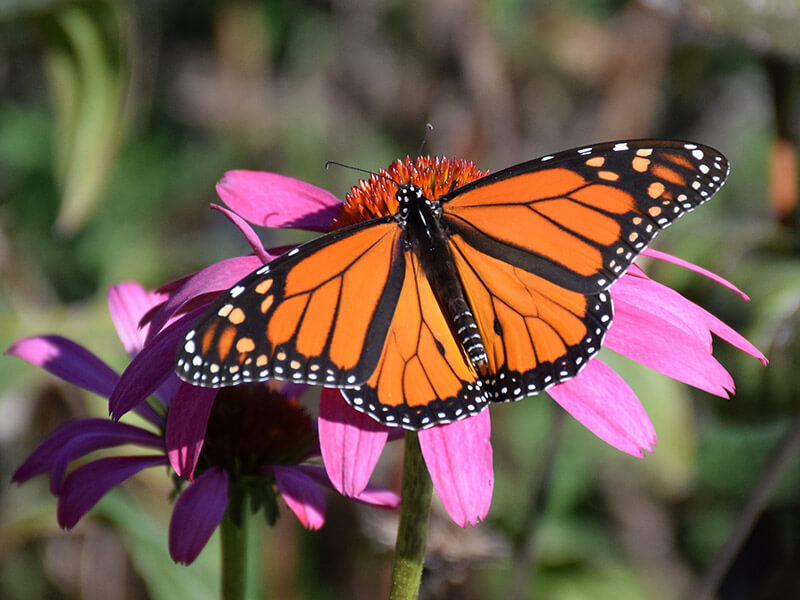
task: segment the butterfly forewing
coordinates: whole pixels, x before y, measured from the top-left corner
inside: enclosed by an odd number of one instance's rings
[[[723,183],[728,171],[728,163],[722,155],[709,147],[681,142],[644,140],[603,144],[572,150],[530,161],[493,174],[460,188],[443,199],[444,217],[451,231],[482,252],[543,277],[568,289],[588,294],[604,290],[621,275],[658,232],[711,197]]]
[[[177,371],[182,378],[198,385],[218,387],[270,378],[336,386],[354,386],[367,380],[375,369],[401,288],[403,274],[401,252],[403,231],[389,218],[359,224],[316,239],[283,255],[245,278],[218,299],[187,334],[177,357]]]

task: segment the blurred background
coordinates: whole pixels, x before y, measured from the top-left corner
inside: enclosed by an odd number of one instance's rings
[[[695,140],[720,149],[733,163],[729,181],[713,201],[673,227],[654,244],[730,279],[752,297],[750,304],[699,276],[669,265],[642,263],[653,277],[676,288],[748,336],[772,361],[768,368],[717,340],[714,351],[736,380],[738,393],[730,399],[716,398],[609,354],[605,357],[642,398],[659,434],[655,454],[639,460],[607,447],[542,396],[492,409],[496,486],[491,512],[480,527],[460,531],[434,506],[423,598],[662,599],[701,597],[699,590],[722,575],[717,598],[797,598],[800,588],[800,470],[797,451],[800,386],[800,232],[797,218],[800,26],[800,3],[795,0],[443,0],[423,2],[354,0],[118,1],[1,0],[0,10],[0,349],[22,336],[57,332],[86,346],[121,371],[128,362],[107,315],[106,290],[113,283],[134,279],[152,288],[215,261],[249,251],[225,218],[209,210],[216,180],[232,168],[266,169],[313,182],[343,197],[357,178],[351,171],[322,168],[328,159],[376,170],[417,149],[426,121],[435,125],[427,151],[467,159],[492,170],[566,148],[619,138],[662,137]],[[214,539],[190,568],[171,563],[166,546],[170,483],[164,473],[146,471],[109,495],[71,532],[60,532],[44,476],[20,487],[8,483],[15,468],[45,435],[70,418],[106,415],[106,402],[63,383],[14,357],[0,358],[0,597],[15,600],[46,598],[204,599],[218,597],[218,545]],[[358,509],[330,494],[328,520],[321,532],[308,533],[289,515],[254,535],[252,598],[371,599],[385,594],[395,515]],[[397,487],[400,456],[394,447],[380,460],[378,482]],[[737,532],[746,538],[728,570],[717,552]],[[298,241],[304,233],[260,231],[266,246]],[[741,517],[748,503],[754,507],[752,531]],[[773,489],[762,480],[766,472],[779,484]]]

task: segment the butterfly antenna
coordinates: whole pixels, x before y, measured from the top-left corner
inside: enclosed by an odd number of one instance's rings
[[[416,154],[415,160],[420,157],[428,136],[428,133],[433,130],[433,125],[427,122],[425,126],[425,131],[418,150]]]
[[[330,160],[325,163],[324,167],[326,170],[332,165],[341,167],[363,173],[371,175],[376,177],[380,177],[392,182],[400,188],[400,184],[392,178],[380,173],[376,173],[368,170],[341,163],[337,161]]]

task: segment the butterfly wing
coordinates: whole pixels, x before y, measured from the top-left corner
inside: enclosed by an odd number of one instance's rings
[[[605,290],[617,279],[660,230],[710,198],[723,183],[728,173],[728,163],[720,153],[708,147],[680,142],[645,140],[606,144],[571,150],[518,165],[476,181],[443,198],[443,216],[455,262],[488,355],[486,384],[494,401],[517,400],[575,376],[599,350],[613,315],[611,296]]]
[[[432,291],[431,284],[423,273],[416,256],[408,249],[404,258],[404,277],[399,296],[377,367],[367,382],[355,389],[343,389],[342,393],[351,405],[388,425],[396,425],[415,430],[453,421],[481,411],[490,399],[483,383],[455,337]]]
[[[474,181],[442,198],[444,219],[451,234],[458,234],[469,244],[482,252],[574,291],[589,294],[604,290],[621,275],[660,230],[709,199],[721,186],[728,173],[728,161],[713,148],[682,142],[641,140],[609,143],[567,151],[520,164]]]
[[[366,381],[374,372],[400,294],[404,276],[403,257],[403,231],[391,217],[368,221],[321,236],[285,254],[247,276],[217,300],[186,335],[177,355],[177,374],[194,385],[219,387],[269,378],[341,387],[357,385]]]
[[[467,243],[458,234],[450,237],[450,247],[485,348],[488,363],[484,379],[492,401],[512,401],[542,391],[555,384],[575,376],[579,371],[600,349],[603,337],[611,322],[613,311],[610,295],[604,291],[590,296],[567,289],[544,278],[484,253]]]

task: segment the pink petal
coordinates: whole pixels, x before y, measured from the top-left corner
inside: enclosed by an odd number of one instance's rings
[[[106,398],[110,396],[119,379],[119,375],[104,362],[95,355],[81,346],[61,336],[49,335],[21,339],[14,343],[4,354],[16,356],[44,369],[60,378]]]
[[[111,489],[136,473],[148,467],[167,464],[166,456],[126,456],[104,458],[85,464],[74,471],[66,478],[60,491],[57,515],[59,524],[62,528],[69,529]]]
[[[109,399],[109,413],[115,420],[142,402],[160,386],[174,371],[174,357],[178,343],[182,341],[184,335],[201,313],[202,308],[181,317],[156,335],[132,361],[122,374]]]
[[[492,447],[490,442],[491,424],[488,409],[476,415],[466,419],[420,431],[418,435],[420,446],[435,489],[452,519],[460,526],[473,525],[484,519],[490,507],[494,484],[492,458]]]
[[[651,280],[623,276],[611,289],[616,314],[603,343],[605,347],[682,382],[722,397],[728,397],[735,387],[730,374],[713,358],[710,335],[704,323],[695,318],[689,301],[681,297],[682,303],[675,302],[676,298],[664,298],[663,290],[669,289]]]
[[[182,382],[171,404],[167,419],[166,430],[166,447],[170,463],[177,474],[190,481],[194,479],[194,471],[201,452],[207,425],[211,410],[218,391],[217,389],[196,387]]]
[[[12,477],[12,481],[22,483],[35,476],[51,471],[51,491],[55,494],[60,490],[65,464],[78,457],[98,449],[128,443],[163,449],[163,439],[153,433],[131,425],[100,419],[83,419],[65,425],[51,434],[38,446],[18,468]]]
[[[550,396],[577,420],[598,437],[618,449],[629,454],[640,457],[644,456],[642,449],[652,452],[652,447],[656,442],[655,431],[642,405],[627,384],[611,369],[597,358],[589,361],[579,375],[572,379],[552,387],[548,391]]]
[[[319,409],[318,427],[321,453],[326,470],[335,488],[342,494],[348,496],[358,496],[366,487],[388,437],[388,429],[370,417],[355,410],[347,404],[338,390],[324,388],[321,393]]]
[[[386,509],[393,509],[398,507],[400,503],[400,499],[399,495],[392,491],[369,483],[362,493],[351,498],[357,501],[377,508]],[[327,475],[324,468],[314,465],[306,464],[302,464],[295,467],[310,477],[320,485],[334,489],[334,487]]]
[[[199,476],[180,496],[175,504],[169,526],[169,549],[171,557],[178,563],[189,564],[193,562],[202,550],[222,520],[228,504],[228,475],[226,471],[217,467],[212,467]]]
[[[672,255],[650,248],[644,250],[641,254],[647,256],[677,265],[702,275],[712,280],[729,289],[741,297],[745,301],[751,300],[747,295],[733,284],[720,276],[706,269]]]
[[[252,223],[260,226],[280,228],[300,228],[315,231],[327,231],[340,210],[342,203],[332,194],[311,184],[292,178],[271,173],[242,170],[235,170],[227,172],[217,185],[217,194],[234,211]]]
[[[134,356],[141,350],[147,336],[147,326],[140,327],[139,321],[152,307],[164,300],[164,296],[146,290],[136,282],[124,282],[110,287],[108,291],[108,301],[111,317],[123,346],[130,356]]]
[[[238,281],[264,264],[258,256],[248,255],[224,260],[214,264],[186,278],[183,282],[169,297],[168,301],[161,306],[151,317],[151,332],[159,332],[174,314],[192,300],[199,297],[206,297],[205,303],[211,302],[216,295],[230,288]]]
[[[274,257],[265,250],[260,239],[252,228],[247,222],[234,212],[216,204],[211,204],[211,208],[224,214],[240,231],[250,246],[256,256],[264,263],[270,262]]]
[[[296,467],[280,466],[272,466],[269,470],[274,474],[277,486],[284,500],[303,525],[308,529],[315,530],[320,528],[324,523],[326,504],[324,494],[314,480]]]

